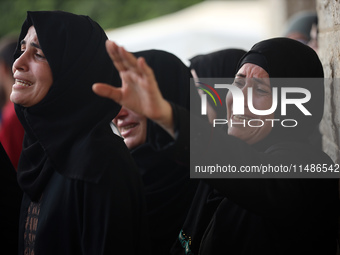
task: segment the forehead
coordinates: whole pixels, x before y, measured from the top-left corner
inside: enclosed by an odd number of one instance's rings
[[[242,74],[242,75],[247,77],[248,78],[269,78],[269,74],[261,67],[257,65],[250,63],[245,63],[239,70],[237,73],[237,75]]]
[[[28,30],[26,35],[22,42],[25,43],[29,41],[38,42],[38,40],[35,28],[33,27],[35,26],[31,26]]]

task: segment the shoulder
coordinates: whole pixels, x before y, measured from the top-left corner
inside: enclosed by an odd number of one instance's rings
[[[103,132],[101,135],[89,134],[87,139],[82,139],[73,145],[66,157],[65,161],[59,163],[55,169],[55,170],[68,179],[83,182],[89,185],[106,185],[108,186],[118,184],[121,182],[133,182],[138,176],[137,168],[122,138],[114,134],[108,125],[106,130],[102,129],[96,132]]]
[[[264,153],[274,155],[285,157],[286,161],[288,156],[292,162],[293,161],[303,163],[303,162],[310,163],[327,163],[332,164],[334,163],[330,157],[326,153],[319,149],[306,142],[290,141],[280,142],[273,145],[268,148]]]

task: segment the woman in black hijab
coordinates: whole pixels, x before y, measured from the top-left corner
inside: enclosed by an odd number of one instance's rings
[[[172,245],[175,241],[182,226],[192,201],[198,182],[195,180],[190,180],[189,171],[189,166],[182,157],[189,157],[188,151],[184,152],[174,148],[174,143],[172,137],[155,123],[123,107],[113,121],[124,138],[133,158],[138,166],[146,191],[147,215],[149,220],[152,249],[152,254],[168,254]],[[143,56],[147,62],[153,69],[161,92],[165,99],[168,100],[189,110],[189,106],[190,86],[187,84],[191,77],[189,69],[178,58],[172,54],[164,51],[156,50],[148,50],[134,53],[135,57]]]
[[[334,254],[336,250],[336,242],[338,207],[338,179],[320,179],[311,177],[310,179],[293,178],[257,179],[205,179],[199,186],[187,219],[172,250],[173,254],[323,254]],[[284,129],[281,125],[261,127],[249,133],[249,127],[239,128],[229,126],[228,135],[223,134],[219,129],[214,129],[214,135],[209,137],[212,127],[202,124],[201,120],[194,120],[189,124],[198,127],[191,139],[191,159],[203,158],[210,165],[232,165],[238,169],[242,166],[257,166],[264,164],[275,166],[286,165],[297,165],[324,164],[328,167],[333,166],[333,162],[326,154],[311,147],[307,142],[307,138],[321,119],[323,111],[324,97],[323,71],[321,63],[314,51],[301,43],[287,38],[273,38],[257,44],[241,59],[234,84],[241,89],[253,86],[258,94],[254,99],[260,98],[262,103],[268,104],[272,103],[271,88],[300,87],[309,90],[312,96],[309,102],[303,105],[313,114],[308,117],[293,108],[288,109],[287,117],[298,120],[299,126]],[[140,110],[164,128],[176,139],[176,143],[181,143],[180,136],[176,137],[175,132],[180,135],[182,126],[172,129],[174,121],[189,118],[188,112],[173,104],[166,105],[162,100],[158,101],[157,83],[152,77],[152,72],[145,64],[143,59],[134,60],[124,49],[107,42],[108,50],[119,71],[129,70],[138,76],[122,77],[129,83],[123,84],[125,90],[145,90],[144,101],[147,94],[154,104],[163,106],[163,113],[152,112],[146,106]],[[131,102],[124,95],[124,90],[112,88],[99,84],[94,86],[94,91],[101,95],[105,95],[124,105],[129,105],[132,109],[136,104],[136,98]],[[307,78],[312,78],[309,83],[287,83],[271,78]],[[234,115],[230,106],[231,99],[229,94],[226,99],[228,104],[228,121],[244,118],[247,116]],[[270,117],[280,118],[280,106]],[[302,96],[292,92],[292,96]],[[211,150],[218,145],[219,150]],[[172,109],[169,114],[168,107]]]
[[[94,82],[100,80],[116,85],[120,85],[120,79],[105,49],[106,35],[100,26],[88,17],[59,11],[29,12],[22,27],[13,67],[15,82],[11,96],[19,119],[24,127],[25,133],[23,148],[18,168],[18,182],[24,193],[21,211],[19,231],[19,254],[144,254],[142,241],[146,239],[144,221],[144,201],[141,181],[135,166],[122,139],[112,133],[109,124],[121,107],[115,103],[92,94],[91,86]]]
[[[338,206],[337,179],[282,179],[208,179],[201,183],[189,214],[178,241],[173,250],[175,254],[184,254],[181,243],[193,253],[210,254],[226,253],[231,254],[334,254],[336,250],[336,237]],[[200,150],[207,142],[220,149],[204,155],[212,163],[222,165],[227,163],[240,169],[241,166],[253,166],[268,165],[277,166],[322,164],[333,166],[332,160],[323,152],[313,149],[307,141],[313,130],[322,119],[324,100],[323,68],[320,61],[313,50],[299,42],[284,38],[275,38],[258,43],[241,59],[235,81],[235,85],[241,88],[246,87],[248,76],[247,70],[261,69],[270,79],[270,86],[280,89],[284,87],[300,87],[308,89],[312,95],[310,101],[304,105],[313,115],[305,116],[299,109],[292,107],[288,109],[285,118],[298,120],[298,125],[293,128],[285,128],[280,125],[275,125],[266,136],[254,142],[258,134],[254,133],[247,137],[248,129],[228,128],[229,136],[216,135],[211,141],[207,141],[200,135],[196,137],[200,142]],[[279,104],[272,118],[281,119],[281,105]],[[228,103],[231,99],[227,97],[228,111],[228,120],[234,119],[232,109]],[[297,93],[292,93],[289,97],[302,97]],[[254,85],[253,90],[263,89]],[[187,245],[188,236],[192,242]],[[261,91],[261,96],[266,97],[265,93]],[[304,82],[306,77],[311,78]],[[288,77],[296,79],[283,79]]]

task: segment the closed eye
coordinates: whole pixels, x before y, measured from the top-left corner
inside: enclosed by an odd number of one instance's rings
[[[233,85],[234,85],[240,88],[244,87],[244,83],[238,79],[235,79],[233,83]]]
[[[38,53],[34,54],[39,58],[44,59],[46,59],[46,57]]]

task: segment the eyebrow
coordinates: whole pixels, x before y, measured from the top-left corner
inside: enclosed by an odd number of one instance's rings
[[[238,73],[234,76],[239,76],[243,78],[246,78],[246,75],[241,73]]]
[[[270,85],[263,81],[265,80],[262,79],[253,77],[252,79],[253,79],[257,82],[264,85],[271,87]],[[246,75],[241,73],[237,73],[236,76],[237,77],[246,78]]]
[[[40,45],[37,44],[33,42],[31,42],[30,45],[36,48],[41,49]],[[23,39],[20,43],[20,45],[26,45],[26,41],[24,40]]]

